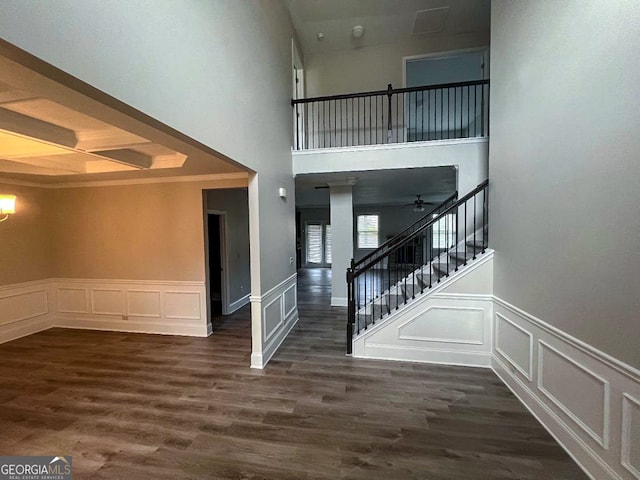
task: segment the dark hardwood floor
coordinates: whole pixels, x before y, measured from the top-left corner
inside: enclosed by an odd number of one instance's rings
[[[582,472],[490,370],[352,359],[345,357],[345,309],[329,307],[329,270],[301,270],[299,278],[300,322],[264,371],[249,369],[250,323],[248,307],[214,323],[215,332],[209,339],[55,329],[0,345],[0,455],[72,455],[75,479],[272,479],[276,480],[323,479],[556,479],[586,479]]]

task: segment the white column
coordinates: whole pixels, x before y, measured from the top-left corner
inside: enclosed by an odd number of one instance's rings
[[[331,306],[347,306],[347,294],[346,271],[353,256],[353,215],[352,184],[330,184],[330,209],[332,244],[332,279]]]

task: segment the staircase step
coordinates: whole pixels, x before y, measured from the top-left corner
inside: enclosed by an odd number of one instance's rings
[[[465,252],[464,248],[460,249],[456,252],[454,249],[449,253],[449,257],[454,263],[458,265],[466,263],[474,257],[475,253],[475,249],[468,250]]]
[[[481,250],[487,248],[484,244],[482,239],[476,239],[475,241],[471,240],[466,242],[467,246],[476,250]]]
[[[432,265],[434,270],[434,272],[439,272],[440,276],[449,274],[455,271],[455,264],[452,262],[438,262],[440,263],[435,263]]]

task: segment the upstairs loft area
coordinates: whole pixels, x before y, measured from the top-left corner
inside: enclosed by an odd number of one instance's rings
[[[421,86],[395,89],[390,85],[384,90],[299,99],[292,99],[294,118],[294,150],[298,151],[371,145],[377,145],[487,137],[489,133],[489,79]]]

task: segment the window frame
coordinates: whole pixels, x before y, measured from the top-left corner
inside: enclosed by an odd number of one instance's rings
[[[374,250],[379,248],[380,244],[381,216],[379,212],[363,212],[357,214],[355,223],[356,239],[356,248],[359,250]],[[361,233],[359,226],[359,218],[366,216],[376,216],[377,218],[376,240],[376,247],[361,247],[360,237]],[[365,231],[361,232],[365,234]]]

